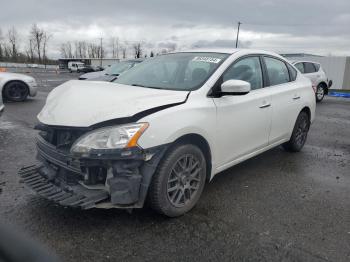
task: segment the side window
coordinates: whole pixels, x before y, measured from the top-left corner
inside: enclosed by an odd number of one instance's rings
[[[288,68],[287,68],[286,64],[282,61],[274,58],[268,57],[264,57],[264,60],[266,65],[270,86],[277,85],[289,82],[290,81]]]
[[[294,65],[296,66],[295,67],[303,74],[305,73],[304,67],[303,63],[298,63]]]
[[[297,71],[289,64],[287,64],[288,69],[290,73],[290,79],[291,81],[295,81],[297,76]]]
[[[315,69],[316,67],[316,72],[318,72],[320,68],[320,64],[318,64],[314,63]]]
[[[222,77],[223,81],[224,82],[231,79],[247,81],[251,84],[251,88],[252,90],[262,88],[263,86],[263,82],[262,71],[260,63],[259,57],[248,57],[242,59],[230,66],[228,70],[224,73]]]
[[[313,63],[305,62],[304,61],[305,73],[312,73],[316,72],[316,69]]]

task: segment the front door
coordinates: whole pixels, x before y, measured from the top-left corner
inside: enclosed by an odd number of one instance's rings
[[[268,145],[268,139],[271,121],[271,115],[270,98],[268,90],[263,88],[263,79],[261,63],[259,56],[249,56],[234,62],[222,76],[221,83],[231,79],[235,79],[247,81],[251,84],[251,92],[245,95],[230,95],[214,98],[217,109],[217,135],[216,139],[217,147],[220,148],[218,155],[218,169],[222,170],[229,166],[235,161]]]

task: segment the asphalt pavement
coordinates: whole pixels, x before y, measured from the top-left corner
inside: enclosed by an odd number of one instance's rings
[[[322,103],[317,104],[317,117],[312,126],[304,149],[299,153],[287,153],[280,146],[225,171],[215,177],[211,183],[207,184],[198,205],[189,213],[180,218],[170,219],[157,214],[147,207],[130,213],[117,209],[103,210],[99,209],[83,210],[61,207],[31,193],[20,183],[16,173],[20,167],[32,164],[35,160],[34,127],[37,114],[43,106],[48,92],[58,85],[70,79],[76,79],[79,75],[66,73],[61,74],[40,72],[33,72],[40,85],[38,96],[21,103],[7,103],[5,112],[0,119],[0,220],[15,226],[56,253],[64,261],[340,261],[350,261],[350,99],[326,97]]]

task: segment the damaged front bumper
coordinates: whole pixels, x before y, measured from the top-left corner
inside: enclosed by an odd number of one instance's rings
[[[101,156],[97,156],[93,159],[77,159],[70,154],[69,150],[61,150],[56,146],[48,142],[42,137],[38,135],[37,142],[37,148],[38,152],[37,157],[40,163],[33,166],[22,168],[19,172],[22,181],[31,189],[40,195],[48,199],[65,206],[80,207],[84,209],[95,208],[139,208],[143,207],[151,180],[157,166],[167,147],[166,145],[146,150],[138,148],[126,151],[122,150],[117,154],[107,157]]]

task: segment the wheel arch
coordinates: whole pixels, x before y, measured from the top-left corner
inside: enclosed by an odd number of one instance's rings
[[[301,113],[302,112],[306,112],[309,118],[310,123],[311,125],[311,118],[312,120],[311,112],[310,108],[307,106],[305,106],[305,108],[304,106],[300,112]]]
[[[210,146],[207,140],[202,136],[198,134],[194,133],[190,133],[182,136],[176,139],[172,144],[172,146],[175,146],[181,144],[192,144],[198,146],[199,148],[202,152],[203,153],[206,160],[206,180],[209,181],[211,177],[212,165],[212,154]]]
[[[328,94],[328,86],[326,82],[325,81],[321,81],[318,85],[318,86],[322,86],[320,85],[324,86],[325,90],[325,94]]]
[[[25,85],[27,89],[29,95],[30,91],[28,84],[22,80],[18,79],[10,79],[8,80],[4,83],[3,82],[3,86],[1,92],[1,93],[3,96],[4,98],[4,91],[7,85],[13,82],[19,82]]]

